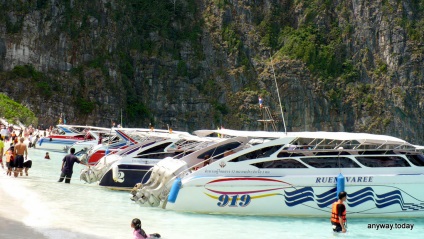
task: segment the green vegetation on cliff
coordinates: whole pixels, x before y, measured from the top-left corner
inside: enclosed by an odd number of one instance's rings
[[[9,70],[0,74],[0,79],[7,84],[5,92],[19,102],[30,102],[36,113],[47,120],[53,118],[45,113],[54,114],[67,110],[66,114],[84,122],[104,124],[122,112],[128,126],[141,126],[153,122],[186,130],[203,127],[214,128],[218,125],[238,129],[254,129],[261,126],[256,120],[262,116],[257,103],[260,94],[275,116],[279,110],[275,87],[279,87],[289,130],[332,130],[382,132],[393,135],[402,135],[415,134],[422,138],[424,130],[421,117],[424,103],[422,97],[424,38],[424,0],[345,1],[317,0],[248,1],[236,0],[190,0],[170,1],[125,0],[89,1],[67,0],[60,1],[36,0],[32,1],[4,1],[0,10],[0,26],[7,36],[0,38],[0,68]],[[275,72],[270,71],[270,54],[274,60]],[[30,96],[22,93],[26,87],[31,89]],[[277,84],[272,81],[275,73]]]
[[[6,119],[10,122],[16,122],[16,120],[18,120],[26,125],[33,124],[37,124],[38,120],[35,116],[35,114],[26,107],[12,100],[8,97],[5,95],[0,93],[0,117],[4,117]]]

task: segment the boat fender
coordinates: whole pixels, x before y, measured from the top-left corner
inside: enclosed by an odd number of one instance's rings
[[[336,198],[338,201],[338,196],[340,192],[345,191],[345,177],[340,173],[337,178],[336,191]]]
[[[119,170],[118,165],[113,165],[112,168],[112,177],[115,182],[117,182],[119,178]]]
[[[180,189],[181,187],[181,180],[180,178],[176,178],[171,188],[168,198],[168,202],[175,203],[177,197]]]

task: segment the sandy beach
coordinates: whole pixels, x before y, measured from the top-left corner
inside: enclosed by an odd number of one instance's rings
[[[28,238],[41,239],[48,238],[41,233],[32,228],[25,225],[22,221],[24,215],[28,213],[20,204],[20,203],[7,192],[4,187],[4,184],[12,184],[14,180],[19,180],[7,177],[2,169],[0,169],[0,186],[1,184],[0,191],[0,230],[0,238],[12,238]]]
[[[28,227],[22,223],[17,221],[12,220],[4,217],[0,217],[0,238],[9,239],[31,238],[36,239],[45,239],[49,238],[45,236],[34,229]],[[2,193],[1,201],[3,201],[3,195]]]
[[[34,217],[34,209],[37,213],[44,208],[35,208],[37,204],[31,202],[35,200],[22,186],[18,184],[18,180],[30,180],[30,178],[13,178],[5,175],[3,169],[0,168],[0,239],[25,239],[29,238],[36,239],[53,239],[57,238],[70,239],[84,238],[91,239],[99,239],[99,237],[75,232],[60,228],[56,228],[50,224],[46,223],[47,216],[41,217]],[[77,225],[74,227],[78,228]]]

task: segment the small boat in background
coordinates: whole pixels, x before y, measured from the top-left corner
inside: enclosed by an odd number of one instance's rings
[[[36,148],[41,149],[46,149],[60,151],[67,151],[69,147],[73,144],[77,142],[88,141],[92,141],[92,140],[96,142],[99,138],[99,133],[103,132],[105,133],[110,131],[110,129],[104,128],[84,126],[66,125],[57,125],[58,134],[54,134],[46,136],[39,138],[37,143]],[[85,127],[81,132],[80,130]]]

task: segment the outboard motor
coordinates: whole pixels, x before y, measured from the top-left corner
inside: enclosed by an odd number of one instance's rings
[[[169,158],[165,158],[159,162],[153,167],[151,175],[149,179],[146,183],[142,185],[132,193],[132,200],[140,204],[148,204],[149,206],[156,207],[160,205],[160,203],[166,201],[171,187],[175,177],[185,170],[187,169],[187,165],[184,161],[177,159]]]

